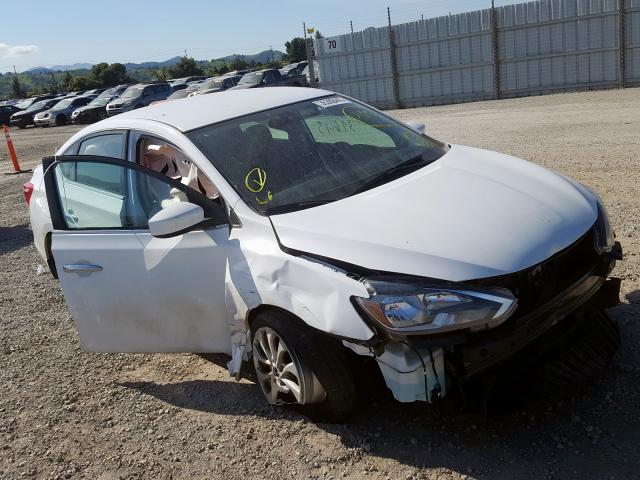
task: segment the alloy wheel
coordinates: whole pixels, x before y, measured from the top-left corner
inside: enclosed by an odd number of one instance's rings
[[[289,347],[280,334],[270,327],[262,326],[255,333],[253,339],[253,356],[255,369],[258,381],[267,399],[271,404],[294,403],[304,404],[309,403],[317,403],[323,400],[326,394],[313,373],[306,372],[294,351]]]

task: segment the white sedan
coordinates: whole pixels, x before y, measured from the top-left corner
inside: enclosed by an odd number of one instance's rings
[[[238,376],[243,361],[252,358],[260,387],[269,403],[302,403],[309,412],[343,420],[353,408],[356,394],[349,358],[367,357],[398,401],[434,401],[452,388],[528,353],[564,336],[567,324],[579,323],[617,333],[603,309],[618,303],[619,280],[607,278],[621,253],[599,198],[583,185],[523,160],[488,151],[443,143],[424,135],[424,125],[406,125],[352,98],[317,89],[282,88],[232,91],[163,103],[118,115],[80,130],[38,168],[26,189],[36,247],[60,282],[83,347],[93,352],[223,352],[230,355],[229,373]],[[560,350],[569,352],[575,342],[569,335]]]

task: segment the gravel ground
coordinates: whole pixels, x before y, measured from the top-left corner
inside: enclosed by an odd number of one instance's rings
[[[623,279],[623,304],[611,311],[620,324],[624,342],[612,369],[584,391],[512,406],[499,415],[487,417],[472,413],[440,413],[423,405],[401,405],[381,396],[366,401],[350,424],[340,426],[315,423],[292,411],[266,406],[258,387],[249,380],[231,381],[224,367],[225,357],[187,355],[102,355],[82,352],[57,282],[48,274],[36,275],[37,257],[20,188],[29,175],[0,176],[0,381],[0,479],[30,478],[115,479],[156,478],[265,478],[282,479],[307,478],[476,479],[547,478],[615,479],[640,478],[640,328],[635,320],[640,313],[639,224],[640,89],[622,91],[590,92],[400,111],[393,113],[401,118],[424,120],[431,135],[450,141],[516,154],[572,176],[601,192],[627,256],[614,272]],[[24,167],[33,166],[78,129],[74,127],[10,131]],[[8,170],[4,146],[0,146],[0,172]]]

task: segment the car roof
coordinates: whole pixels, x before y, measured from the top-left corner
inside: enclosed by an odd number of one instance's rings
[[[333,92],[319,89],[295,87],[268,88],[237,90],[229,90],[211,95],[203,95],[165,102],[123,113],[100,122],[101,130],[111,128],[126,128],[126,120],[137,119],[161,122],[170,125],[183,132],[230,119],[273,108],[333,94]]]

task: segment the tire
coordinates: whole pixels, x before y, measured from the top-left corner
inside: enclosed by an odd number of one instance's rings
[[[97,120],[100,121],[106,119],[108,116],[106,112],[106,111],[102,112],[99,112],[97,115]]]
[[[252,323],[251,330],[253,361],[258,381],[267,401],[272,404],[291,404],[298,405],[302,412],[317,421],[344,422],[353,411],[356,401],[356,391],[351,371],[348,366],[347,352],[337,340],[308,326],[298,319],[284,312],[276,311],[267,311],[259,315]],[[302,405],[293,395],[279,391],[276,395],[265,386],[266,381],[265,364],[265,351],[261,350],[260,343],[265,333],[270,331],[278,335],[289,351],[291,360],[299,370]]]
[[[63,114],[61,114],[56,116],[55,121],[56,126],[62,126],[67,124],[67,117]]]
[[[26,127],[26,125],[24,124],[19,124],[17,125],[19,129],[25,129]]]

